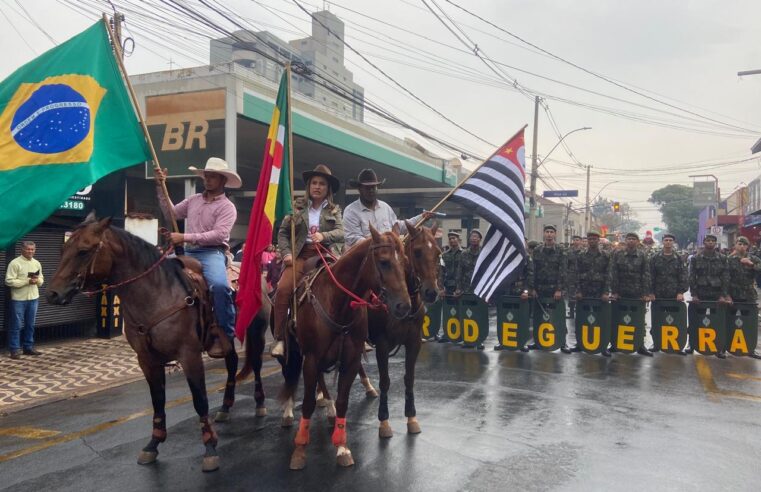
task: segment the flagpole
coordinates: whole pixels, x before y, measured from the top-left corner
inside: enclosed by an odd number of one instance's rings
[[[115,58],[119,67],[122,76],[126,84],[133,105],[141,125],[141,128],[148,143],[154,166],[154,170],[161,170],[160,164],[148,131],[147,125],[143,117],[136,95],[126,71],[122,58],[122,53],[120,44],[115,40],[109,24],[107,15],[104,13],[102,19],[105,25],[113,46],[115,53]],[[174,212],[170,206],[168,211],[174,232],[179,232],[177,221]],[[167,202],[171,204],[171,201],[165,181],[161,181],[161,188]]]
[[[286,79],[286,92],[288,112],[287,116],[288,120],[288,144],[289,166],[289,181],[292,212],[290,226],[293,282],[292,303],[292,316],[295,324],[297,320],[297,299],[295,294],[297,288],[296,275],[296,256],[295,217],[295,210],[293,210],[294,192],[293,144],[292,125],[291,96],[291,62],[285,63]],[[307,203],[309,198],[307,195]]]

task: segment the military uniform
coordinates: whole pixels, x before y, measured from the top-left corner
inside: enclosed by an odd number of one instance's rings
[[[510,283],[503,283],[498,290],[498,293],[502,295],[519,296],[528,290],[528,277],[529,265],[532,260],[530,256],[517,268],[518,273],[517,277]]]
[[[757,292],[755,286],[755,278],[761,271],[761,259],[753,255],[747,254],[743,256],[737,255],[731,255],[728,259],[729,281],[729,292],[734,302],[753,302],[757,301]],[[741,263],[742,258],[749,258],[753,263],[752,267]]]
[[[442,270],[442,284],[447,295],[453,295],[457,289],[458,276],[462,254],[462,248],[451,249],[442,254],[442,260],[444,264]]]
[[[471,284],[472,277],[481,248],[479,247],[475,250],[469,247],[461,253],[459,260],[459,272],[457,275],[457,289],[464,293],[473,293],[473,287]]]
[[[610,292],[610,272],[611,258],[609,253],[600,249],[594,250],[589,249],[578,254],[576,260],[575,290],[585,298],[593,298],[598,299],[603,295]]]
[[[566,287],[567,277],[568,259],[567,254],[562,248],[557,245],[549,247],[543,244],[536,247],[532,257],[533,261],[529,265],[528,278],[529,288],[537,292],[538,297],[552,297],[556,291],[564,291]]]
[[[671,255],[666,255],[661,251],[654,255],[650,262],[650,267],[652,286],[652,292],[657,299],[675,300],[678,294],[682,294],[688,290],[688,280],[687,267],[675,251]]]
[[[611,266],[611,291],[622,298],[633,299],[638,299],[651,293],[651,282],[650,271],[646,254],[638,249],[631,251],[625,249],[614,253]]]
[[[728,295],[729,287],[729,271],[726,256],[715,250],[708,254],[704,250],[693,256],[690,262],[689,275],[689,285],[691,294],[696,297],[701,301],[716,301],[721,297]]]

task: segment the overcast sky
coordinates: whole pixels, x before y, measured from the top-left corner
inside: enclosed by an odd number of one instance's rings
[[[648,229],[660,224],[660,214],[645,202],[654,189],[672,183],[691,184],[690,174],[710,173],[719,176],[722,196],[761,175],[761,159],[706,170],[699,166],[750,158],[750,147],[761,135],[761,75],[738,78],[739,70],[761,69],[761,1],[697,1],[641,0],[636,2],[533,0],[451,0],[505,30],[499,30],[465,13],[447,0],[435,2],[451,19],[459,40],[418,0],[338,0],[327,7],[346,22],[346,41],[407,89],[489,144],[465,133],[401,92],[396,86],[347,48],[347,64],[368,98],[408,121],[476,154],[485,156],[526,123],[527,157],[531,152],[534,93],[542,94],[561,134],[588,125],[592,130],[571,134],[542,165],[539,189],[579,189],[580,205],[585,194],[583,165],[593,165],[591,195],[610,183],[601,194],[610,199],[630,202]],[[24,63],[97,21],[94,7],[88,17],[80,11],[92,5],[109,12],[108,1],[0,0],[0,38],[3,48],[0,69],[2,79]],[[113,0],[113,4],[127,13],[127,34],[135,38],[135,53],[126,60],[130,74],[169,69],[208,63],[208,40],[186,31],[179,36],[161,28],[148,9],[134,10],[142,2]],[[290,0],[214,0],[245,17],[249,25],[268,30],[286,40],[304,37],[311,20]],[[544,156],[559,140],[543,108],[539,116],[538,155]],[[558,57],[631,88],[635,94],[560,61],[509,36],[506,30]],[[475,42],[481,55],[503,65],[498,75],[463,45]],[[373,116],[367,121],[400,136],[408,134]],[[311,11],[323,8],[323,2],[311,0],[302,4]],[[447,156],[446,150],[427,144],[432,150]],[[199,9],[197,0],[185,0],[187,4]],[[520,92],[510,82],[517,79]]]

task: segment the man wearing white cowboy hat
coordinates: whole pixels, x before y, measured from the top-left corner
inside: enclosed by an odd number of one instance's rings
[[[161,184],[166,178],[166,169],[155,171],[159,202],[165,214],[171,209],[178,220],[186,219],[185,233],[173,232],[169,236],[173,244],[186,244],[185,252],[202,263],[204,276],[211,292],[213,307],[218,324],[231,339],[234,335],[235,309],[226,272],[226,261],[225,252],[229,247],[230,232],[237,218],[237,212],[233,203],[225,196],[224,187],[233,188],[240,188],[242,183],[240,176],[229,168],[227,162],[220,158],[212,157],[207,160],[205,168],[201,169],[191,166],[187,169],[203,179],[204,192],[192,195],[176,205],[170,203],[161,191]]]
[[[370,236],[369,224],[380,232],[386,232],[391,230],[394,224],[398,224],[402,233],[407,233],[404,221],[398,220],[394,211],[387,203],[377,198],[378,187],[385,183],[385,179],[380,181],[373,169],[363,169],[359,174],[356,180],[350,178],[349,185],[358,189],[359,193],[359,199],[346,206],[343,217],[346,248],[348,248],[363,239]],[[416,225],[434,216],[429,212],[425,212],[410,219]]]

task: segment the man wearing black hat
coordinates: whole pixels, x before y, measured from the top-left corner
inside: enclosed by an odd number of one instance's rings
[[[369,224],[381,232],[390,231],[394,225],[398,225],[402,233],[407,233],[404,221],[398,219],[392,208],[385,202],[377,198],[378,187],[384,184],[386,179],[380,180],[373,169],[363,169],[356,179],[349,179],[349,185],[358,189],[360,198],[348,205],[344,211],[343,217],[345,236],[345,244],[348,249],[359,241],[370,236]],[[430,212],[425,212],[409,220],[416,224],[421,224],[433,216]]]
[[[646,254],[638,248],[640,239],[636,233],[631,232],[626,234],[624,249],[616,252],[613,256],[611,264],[611,291],[615,300],[622,298],[631,299],[639,299],[646,302],[651,301],[651,280],[649,263]],[[652,352],[643,345],[637,348],[637,353],[641,355],[652,356]]]
[[[468,248],[462,254],[460,260],[460,270],[458,276],[458,286],[457,288],[459,292],[468,294],[473,293],[473,288],[471,281],[478,257],[481,251],[482,234],[479,230],[475,229],[470,232],[468,242]]]
[[[729,295],[729,281],[730,275],[728,267],[727,258],[716,249],[717,237],[709,233],[703,239],[703,249],[690,258],[689,283],[691,298],[688,310],[688,319],[694,316],[699,316],[695,308],[702,301],[717,301],[721,303],[731,303],[732,299]],[[718,353],[717,357],[726,359],[725,353]],[[691,354],[693,349],[688,347],[684,351]]]
[[[533,296],[539,298],[552,298],[556,301],[562,301],[563,293],[566,288],[568,259],[567,254],[556,242],[556,228],[552,225],[545,225],[543,232],[544,243],[536,247],[533,253],[533,260],[529,265],[528,283]],[[571,353],[564,340],[560,350],[565,353]],[[535,342],[528,347],[532,349],[538,348]]]

